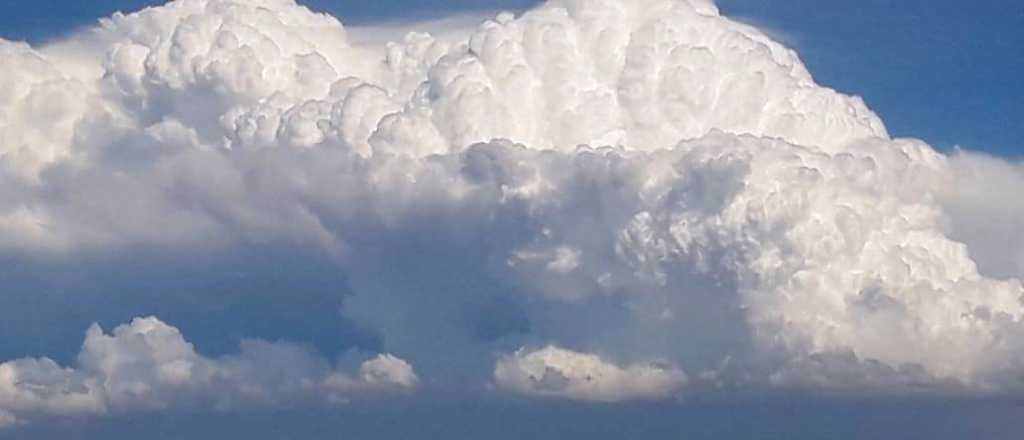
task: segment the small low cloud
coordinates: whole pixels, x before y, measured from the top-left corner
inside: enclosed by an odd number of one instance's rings
[[[584,401],[613,402],[643,399],[663,399],[671,396],[687,384],[687,375],[679,368],[655,363],[620,366],[607,361],[596,355],[571,351],[552,346],[533,351],[520,350],[499,360],[495,368],[494,377],[498,386],[523,395],[561,398]]]
[[[409,390],[417,386],[419,380],[409,363],[390,354],[382,354],[364,362],[355,373],[345,372],[303,346],[289,343],[252,340],[243,341],[237,353],[215,358],[200,355],[177,329],[153,317],[135,319],[129,324],[121,325],[108,334],[95,324],[88,331],[75,367],[64,367],[47,358],[27,358],[0,363],[0,412],[8,426],[19,420],[73,415],[84,416],[189,408],[198,405],[221,409],[244,406],[338,400],[360,395]]]

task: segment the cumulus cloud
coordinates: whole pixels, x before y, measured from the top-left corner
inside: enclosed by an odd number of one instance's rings
[[[176,328],[152,317],[135,319],[131,323],[117,327],[108,335],[96,324],[88,329],[75,369],[63,367],[49,359],[19,359],[0,364],[0,408],[7,424],[13,424],[20,418],[72,415],[99,415],[200,405],[223,409],[245,405],[264,405],[313,401],[334,401],[369,392],[397,391],[415,388],[419,380],[410,364],[388,353],[363,362],[357,374],[350,374],[329,363],[304,346],[283,342],[248,340],[243,342],[238,353],[217,358],[206,357],[198,353]]]
[[[620,366],[606,361],[597,355],[575,352],[551,346],[534,351],[521,350],[500,360],[495,367],[494,377],[498,385],[518,393],[529,395],[566,398],[575,400],[609,402],[637,399],[655,399],[668,397],[687,383],[687,376],[683,371],[675,367],[653,364]]]
[[[253,244],[317,248],[347,276],[353,295],[341,299],[344,316],[376,332],[387,350],[403,353],[422,371],[462,384],[495,380],[502,388],[523,394],[607,401],[666,397],[685,385],[887,391],[936,387],[951,392],[1020,392],[1024,356],[1021,254],[1002,237],[1020,226],[1014,189],[1024,184],[1019,165],[966,153],[946,155],[915,139],[890,139],[883,122],[858,99],[818,85],[794,52],[749,26],[722,17],[711,2],[692,0],[552,0],[519,16],[506,13],[439,38],[416,32],[369,44],[351,38],[338,20],[285,0],[182,0],[102,21],[102,26],[48,47],[0,41],[0,252],[20,257],[57,259],[142,248],[186,254]],[[238,355],[212,359],[198,355],[172,327],[143,319],[108,336],[91,329],[77,367],[72,370],[43,359],[8,362],[0,422],[33,413],[101,413],[116,408],[171,405],[184,399],[212,399],[205,389],[228,389],[215,403],[280,399],[311,388],[347,391],[386,384],[409,388],[419,382],[408,363],[384,354],[346,375],[294,345],[246,341]],[[491,353],[552,345],[542,350],[516,352],[493,365]],[[600,356],[556,348],[579,347]]]

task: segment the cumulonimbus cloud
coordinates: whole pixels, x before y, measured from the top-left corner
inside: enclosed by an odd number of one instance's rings
[[[349,275],[355,295],[346,300],[345,315],[380,333],[387,347],[434,372],[464,368],[513,392],[596,400],[665,397],[685,389],[764,387],[992,393],[1021,391],[1024,256],[999,242],[1001,234],[1020,227],[1019,204],[1004,192],[1024,182],[1020,166],[962,151],[948,156],[915,139],[891,139],[882,122],[862,101],[816,84],[795,53],[757,30],[722,17],[710,2],[687,0],[552,0],[520,16],[500,14],[458,40],[413,32],[384,47],[352,43],[339,21],[285,0],[181,0],[103,21],[99,27],[40,48],[0,41],[0,248],[7,254],[69,258],[82,253],[142,247],[193,252],[248,243],[299,245],[324,250]],[[36,359],[5,364],[9,370],[47,372],[42,381],[82,392],[41,396],[15,386],[0,406],[0,421],[22,411],[61,412],[66,406],[92,408],[121,393],[84,384],[94,376]],[[415,384],[415,375],[386,357],[339,382]],[[478,365],[497,351],[507,354],[485,371]],[[527,353],[517,347],[563,346]]]

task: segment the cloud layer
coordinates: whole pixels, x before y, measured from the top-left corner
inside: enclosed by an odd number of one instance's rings
[[[147,249],[188,255],[248,245],[315,248],[347,275],[353,295],[337,298],[345,317],[378,333],[386,350],[401,354],[443,386],[489,381],[512,393],[593,401],[670,398],[680,393],[799,388],[833,392],[1020,393],[1024,256],[1001,238],[1020,227],[1019,206],[1010,190],[1024,184],[1021,166],[963,151],[948,156],[915,139],[890,139],[881,120],[860,100],[817,85],[795,53],[755,29],[720,16],[712,3],[693,0],[553,0],[519,17],[502,13],[459,38],[412,32],[383,47],[373,38],[350,38],[340,22],[286,0],[179,0],[166,5],[103,20],[101,26],[40,48],[0,40],[0,252],[19,258],[72,259],[91,254]],[[237,355],[211,359],[198,354],[174,328],[149,317],[108,334],[92,328],[74,370],[45,359],[19,359],[0,365],[0,425],[27,414],[101,414],[121,408],[168,407],[198,400],[219,406],[241,401],[347,398],[349,391],[386,387],[412,388],[420,381],[408,362],[383,354],[349,374],[289,343],[245,342]]]

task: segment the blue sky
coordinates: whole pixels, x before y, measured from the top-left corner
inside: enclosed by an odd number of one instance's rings
[[[893,135],[918,137],[943,150],[958,146],[1007,156],[1024,155],[1024,81],[1018,80],[1024,69],[1024,53],[1019,46],[1024,37],[1024,4],[1013,0],[977,0],[968,4],[958,0],[719,0],[722,13],[778,31],[788,45],[794,46],[820,83],[864,98],[870,107],[882,115]],[[97,18],[119,10],[129,11],[161,2],[146,0],[40,0],[36,1],[0,0],[0,37],[40,42],[66,32],[70,28],[89,25]],[[450,14],[501,9],[521,10],[537,2],[529,0],[401,0],[378,2],[342,0],[309,0],[302,2],[318,10],[327,11],[352,24],[412,17],[435,17]]]
[[[727,128],[694,142],[623,154],[608,150],[547,151],[497,142],[427,150],[460,135],[515,119],[514,128],[559,124],[556,135],[605,137],[605,101],[557,103],[565,83],[555,38],[533,47],[550,76],[531,78],[559,110],[517,105],[518,83],[488,78],[516,112],[497,116],[455,78],[473,77],[473,64],[450,66],[410,49],[407,69],[428,93],[399,92],[404,83],[358,88],[307,57],[308,48],[240,49],[218,34],[216,59],[199,75],[172,57],[141,60],[120,45],[94,91],[44,76],[52,72],[1,50],[16,68],[0,70],[0,86],[11,76],[34,93],[0,95],[0,140],[15,146],[0,145],[0,372],[21,371],[17,381],[0,374],[0,439],[242,438],[495,439],[717,439],[1010,438],[1024,429],[1021,412],[1024,318],[1024,237],[1016,237],[1024,220],[1024,167],[1015,161],[1024,155],[1024,3],[1007,0],[718,0],[722,14],[761,28],[796,50],[819,83],[863,98],[895,136],[917,137],[948,153],[957,145],[1010,159],[954,153],[948,161],[864,133],[874,128],[843,99],[761,120],[770,92],[792,105],[792,72],[736,48],[774,76],[752,94],[764,138],[733,137]],[[158,3],[150,0],[0,0],[0,37],[44,46],[119,10],[127,12]],[[530,8],[535,0],[303,0],[303,4],[357,26]],[[370,356],[387,353],[412,362],[420,376],[412,392],[374,376]],[[206,383],[200,373],[164,390],[161,373],[180,380],[180,364],[159,362],[182,354],[192,363],[229,372]],[[23,402],[91,390],[101,381],[105,414],[79,413],[82,402]],[[750,122],[727,94],[694,122]],[[324,364],[343,373],[341,395],[293,394],[289,384],[328,389]],[[153,341],[132,333],[135,317],[155,316],[174,328]],[[809,144],[781,145],[773,131],[797,114]],[[210,36],[165,17],[184,36],[171,53]],[[659,131],[665,114],[685,106],[686,97],[661,107],[647,104]],[[643,117],[612,127],[651,140]],[[37,167],[34,147],[73,150]],[[720,73],[743,68],[721,54],[706,71]],[[1016,388],[975,398],[986,380]],[[265,386],[270,397],[250,407],[245,392]],[[261,69],[272,64],[282,75],[265,90]],[[582,377],[560,368],[563,357],[589,368]],[[841,129],[818,131],[818,116],[837,118]],[[378,130],[370,157],[352,152]],[[433,120],[384,118],[418,111],[438,116]],[[44,356],[69,369],[47,370],[30,359]],[[587,388],[596,378],[612,378],[608,390]],[[567,349],[537,361],[544,345]],[[850,144],[863,161],[833,152]],[[737,199],[749,209],[743,216],[727,211]],[[242,402],[235,410],[210,409],[232,399]],[[125,36],[152,30],[123,23]],[[269,120],[272,148],[259,143]],[[648,90],[645,77],[623,90]],[[635,96],[623,91],[622,115]],[[504,363],[512,365],[510,379],[497,373]],[[286,18],[309,18],[287,7]],[[950,376],[929,376],[934,365]],[[501,70],[500,55],[487,68]]]

